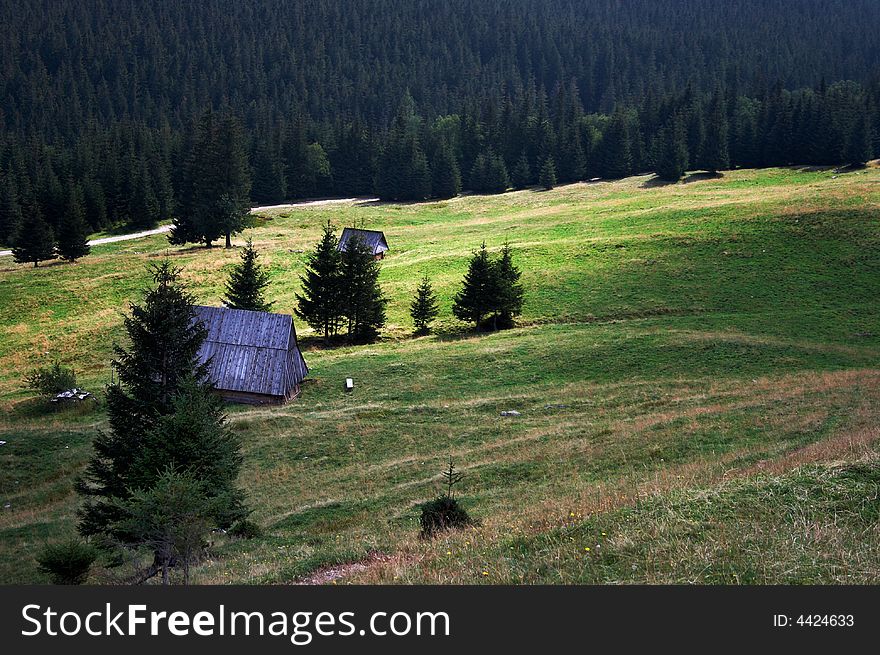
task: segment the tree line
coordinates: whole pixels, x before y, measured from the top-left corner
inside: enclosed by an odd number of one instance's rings
[[[281,122],[266,142],[247,132],[239,116],[206,110],[174,147],[176,167],[168,157],[146,158],[137,169],[142,182],[131,185],[130,175],[111,172],[107,177],[84,171],[79,178],[59,154],[41,158],[38,170],[31,175],[13,149],[4,151],[8,161],[0,188],[0,241],[22,247],[22,262],[48,258],[50,241],[83,241],[85,233],[120,222],[140,228],[173,217],[172,243],[211,243],[246,228],[250,203],[279,203],[289,199],[314,196],[376,194],[385,199],[402,201],[452,197],[462,191],[489,193],[598,178],[612,179],[653,171],[663,179],[676,180],[687,170],[716,171],[739,167],[863,164],[880,151],[880,91],[847,81],[789,93],[778,84],[755,99],[719,85],[709,93],[690,86],[680,93],[650,94],[633,107],[618,106],[610,115],[585,113],[576,83],[560,86],[550,98],[535,88],[519,97],[490,98],[462,113],[428,119],[417,113],[412,97],[405,96],[387,133],[357,122],[322,131],[300,119],[287,128]],[[100,163],[113,168],[113,156]],[[158,186],[146,178],[166,180]]]
[[[0,59],[0,244],[13,244],[19,227],[43,221],[56,234],[81,209],[89,232],[119,226],[139,228],[177,217],[179,239],[224,239],[241,218],[241,203],[269,204],[302,197],[373,194],[399,200],[451,196],[460,190],[484,192],[652,171],[670,179],[685,168],[857,163],[880,151],[880,77],[876,70],[878,4],[869,0],[784,0],[769,6],[756,0],[739,0],[714,7],[698,0],[634,0],[630,2],[549,0],[538,7],[530,2],[419,2],[311,0],[307,3],[249,0],[219,12],[215,2],[179,6],[119,0],[83,4],[67,0],[41,0],[39,12],[19,3],[4,3]],[[233,192],[223,199],[201,173],[221,170]],[[206,222],[204,207],[224,218]],[[206,108],[213,109],[213,125],[206,126]],[[220,159],[224,145],[232,158]]]

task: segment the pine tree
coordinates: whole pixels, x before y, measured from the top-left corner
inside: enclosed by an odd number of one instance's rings
[[[512,184],[515,189],[525,189],[531,182],[531,167],[530,169],[528,158],[525,152],[522,152],[512,172]]]
[[[452,310],[455,317],[462,321],[474,323],[478,332],[481,328],[484,320],[493,310],[497,305],[497,281],[485,242],[483,242],[480,249],[473,254],[469,264],[468,270],[463,280],[462,289],[454,296]]]
[[[154,567],[161,570],[163,586],[170,584],[170,571],[172,562],[180,563],[183,570],[183,584],[188,585],[190,566],[198,557],[204,546],[205,539],[210,529],[216,501],[208,497],[202,482],[193,475],[179,472],[168,466],[152,487],[145,490],[135,490],[129,498],[116,500],[117,509],[122,518],[114,526],[114,532],[124,536],[128,546],[133,548],[146,547],[155,553]]]
[[[856,115],[848,137],[845,158],[845,162],[854,166],[863,166],[867,161],[871,159],[872,151],[872,147],[871,128],[868,113]]]
[[[182,380],[173,399],[171,412],[160,416],[155,428],[146,433],[134,458],[128,479],[130,489],[148,489],[154,485],[163,470],[169,467],[178,472],[195,476],[202,483],[208,497],[219,500],[212,515],[217,525],[227,527],[245,516],[243,493],[235,485],[243,459],[240,441],[230,429],[224,412],[222,399],[214,392],[212,385],[188,376]]]
[[[729,136],[728,123],[722,95],[720,91],[717,90],[712,102],[708,125],[698,165],[702,169],[714,173],[720,170],[727,170],[730,165],[728,142]]]
[[[548,157],[543,163],[540,171],[539,180],[541,186],[546,190],[550,190],[554,188],[557,182],[555,165],[552,158]]]
[[[410,306],[410,315],[414,323],[416,334],[422,335],[429,333],[431,324],[438,315],[438,301],[426,272]]]
[[[214,210],[220,234],[225,235],[225,248],[232,248],[231,236],[248,227],[251,181],[245,138],[241,122],[233,116],[226,116],[221,121],[215,149],[216,153],[215,170],[214,175],[218,178],[216,182],[221,188]]]
[[[508,172],[503,157],[496,154],[491,154],[488,159],[486,184],[488,193],[503,193],[509,188],[510,184]]]
[[[90,247],[88,243],[88,230],[85,220],[83,195],[81,189],[71,182],[68,192],[68,198],[67,209],[58,233],[58,253],[61,258],[67,261],[74,262],[78,259],[87,256],[90,252]]]
[[[342,297],[342,313],[347,322],[347,337],[351,343],[367,343],[375,340],[385,323],[385,306],[387,302],[378,283],[380,265],[362,238],[355,236],[347,241],[346,248],[341,257]]]
[[[468,181],[469,188],[473,191],[479,193],[484,193],[489,187],[487,180],[488,176],[487,163],[487,156],[481,152],[476,158],[470,170]]]
[[[308,258],[306,272],[301,278],[302,293],[296,295],[298,304],[294,312],[327,340],[337,334],[343,313],[342,302],[341,258],[338,248],[338,241],[333,228],[329,221],[324,228],[322,238]]]
[[[265,301],[264,292],[270,281],[270,277],[257,260],[259,256],[253,245],[252,239],[248,238],[245,246],[240,254],[241,260],[231,272],[226,287],[225,305],[230,308],[266,312],[270,311],[273,303]]]
[[[203,243],[210,248],[216,239],[225,236],[226,247],[231,248],[231,236],[247,227],[249,214],[250,172],[243,130],[240,121],[231,115],[219,119],[210,109],[201,118],[196,129],[183,175],[179,212],[169,237],[170,243],[178,245],[189,242]]]
[[[458,163],[449,145],[444,143],[438,148],[431,165],[432,179],[431,188],[434,196],[440,198],[451,198],[457,195],[461,189],[461,177]]]
[[[7,168],[0,186],[0,244],[7,244],[11,242],[22,220],[22,210],[18,200],[18,196],[13,178],[11,169]]]
[[[661,132],[659,139],[658,151],[655,164],[655,171],[659,178],[665,181],[675,182],[681,179],[688,166],[688,153],[683,121],[678,116],[674,116]]]
[[[513,327],[513,319],[521,314],[524,301],[524,291],[520,282],[521,272],[513,262],[513,254],[509,243],[505,242],[500,252],[499,258],[493,263],[492,272],[495,278],[495,284],[497,288],[497,293],[494,310],[496,315],[494,323],[496,328],[508,328]]]
[[[226,431],[219,400],[211,394],[207,365],[200,362],[199,351],[207,333],[206,327],[196,320],[192,297],[179,281],[180,271],[166,261],[151,268],[154,286],[146,292],[141,305],[132,304],[124,325],[130,343],[128,347],[115,346],[113,365],[119,379],[107,387],[106,399],[110,431],[99,433],[93,444],[94,453],[76,488],[86,501],[79,511],[79,532],[85,536],[99,536],[115,540],[125,537],[116,531],[117,524],[122,518],[117,501],[127,499],[132,491],[151,487],[168,463],[195,473],[206,482],[212,496],[224,499],[216,514],[226,522],[243,514],[240,494],[230,484],[237,474],[239,458],[237,442]]]
[[[602,175],[607,178],[614,179],[623,178],[633,173],[633,163],[632,142],[626,113],[621,109],[617,109],[611,117],[602,136],[601,145],[601,151],[603,156],[602,167]]]
[[[264,136],[258,139],[253,149],[253,175],[251,197],[256,203],[265,204],[281,203],[286,196],[286,185],[281,157],[277,150],[272,148],[268,142],[268,137]]]
[[[40,262],[56,258],[55,243],[52,229],[43,219],[39,212],[37,212],[20,223],[12,242],[12,253],[15,261],[21,263],[33,263],[36,268]]]
[[[128,224],[143,228],[150,227],[156,224],[161,218],[161,206],[154,188],[153,177],[145,161],[141,161],[139,165],[134,168],[132,174],[132,183],[133,187],[128,204]]]

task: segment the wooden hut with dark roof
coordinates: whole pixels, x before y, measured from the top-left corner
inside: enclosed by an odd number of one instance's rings
[[[302,382],[308,373],[308,368],[298,347],[293,319],[291,315],[215,307],[195,306],[197,319],[203,323],[208,332],[199,354],[200,362],[209,362],[209,375],[219,394],[227,401],[251,404],[274,404],[283,403],[297,396]]]
[[[338,251],[345,252],[351,239],[356,237],[360,237],[370,250],[376,259],[383,259],[386,252],[389,248],[384,233],[380,231],[369,230],[345,227],[338,242]]]

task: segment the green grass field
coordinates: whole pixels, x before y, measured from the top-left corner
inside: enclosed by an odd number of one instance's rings
[[[300,321],[296,322],[312,374],[299,399],[281,408],[229,407],[230,420],[244,442],[245,462],[241,480],[265,537],[252,540],[216,539],[209,558],[193,574],[199,583],[272,583],[298,581],[331,564],[359,562],[336,582],[496,583],[665,582],[692,583],[880,582],[880,466],[875,449],[880,408],[880,167],[842,174],[784,169],[728,172],[721,178],[657,186],[647,177],[410,205],[371,204],[268,212],[250,232],[272,274],[275,311],[292,312],[305,256],[326,220],[384,230],[392,247],[380,277],[389,301],[386,337],[377,345],[321,350]],[[202,303],[217,304],[237,250],[169,247],[164,236],[99,246],[81,263],[26,267],[0,258],[0,441],[0,582],[42,582],[32,555],[44,542],[72,534],[77,500],[71,483],[89,456],[91,438],[105,423],[103,412],[53,412],[23,389],[22,376],[33,365],[58,359],[76,368],[83,386],[99,393],[109,378],[110,348],[122,336],[121,317],[147,283],[146,265],[170,257]],[[484,240],[492,250],[509,240],[523,273],[527,305],[516,330],[473,336],[451,317],[450,305],[471,252]],[[419,540],[417,505],[438,493],[441,470],[451,454],[466,476],[458,495],[480,525],[430,541]],[[443,310],[436,336],[411,339],[407,305],[423,271],[431,275]],[[110,583],[118,573],[98,568],[92,580]],[[356,380],[354,394],[341,390],[345,376]]]

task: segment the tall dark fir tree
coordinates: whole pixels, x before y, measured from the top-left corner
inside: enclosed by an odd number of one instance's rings
[[[39,262],[54,259],[56,255],[56,246],[52,228],[48,225],[39,212],[35,211],[32,215],[20,223],[12,239],[12,254],[15,261],[21,263],[32,263],[38,268]]]
[[[341,254],[338,249],[338,241],[332,224],[328,221],[324,227],[321,240],[307,258],[305,274],[301,276],[302,292],[296,295],[297,300],[296,315],[306,321],[311,328],[323,336],[326,341],[337,334],[343,317],[343,299]]]
[[[209,495],[218,499],[216,519],[225,526],[246,514],[241,493],[233,485],[241,462],[239,443],[226,426],[219,398],[212,391],[206,364],[200,361],[199,351],[207,333],[206,327],[195,318],[194,299],[179,281],[180,271],[166,261],[151,268],[153,286],[146,291],[141,304],[132,304],[123,324],[130,344],[114,346],[115,359],[111,362],[118,379],[108,386],[106,395],[109,429],[98,434],[93,443],[94,453],[75,487],[85,500],[78,513],[80,534],[94,536],[106,544],[128,543],[129,536],[120,527],[125,519],[118,501],[128,499],[133,491],[150,489],[169,465],[180,471],[191,472],[205,482]],[[154,561],[152,573],[167,562]]]
[[[524,290],[520,281],[521,272],[513,260],[513,251],[509,243],[505,242],[500,252],[497,260],[492,263],[492,271],[495,278],[496,290],[494,327],[499,328],[513,328],[515,318],[521,314],[524,302]]]
[[[341,257],[341,289],[343,317],[347,323],[347,337],[351,343],[369,343],[376,339],[386,320],[385,309],[387,302],[379,284],[380,265],[363,239],[356,235],[347,241],[346,248]]]
[[[455,317],[462,321],[473,323],[478,331],[482,329],[484,321],[493,311],[497,306],[497,299],[498,291],[497,278],[484,241],[479,250],[474,253],[469,263],[468,270],[464,277],[461,290],[454,296],[452,310]]]

